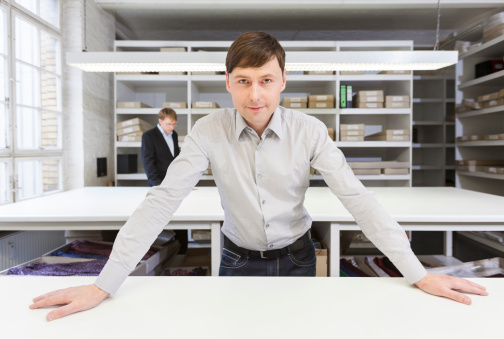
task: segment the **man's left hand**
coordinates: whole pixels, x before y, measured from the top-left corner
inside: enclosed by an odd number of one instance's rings
[[[414,284],[416,286],[425,292],[436,296],[445,297],[467,305],[471,305],[471,298],[463,293],[467,293],[485,296],[488,295],[485,287],[465,279],[439,274],[427,273],[427,275],[421,280]]]

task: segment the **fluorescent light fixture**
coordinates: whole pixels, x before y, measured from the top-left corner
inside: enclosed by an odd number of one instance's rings
[[[350,70],[360,71],[365,70],[434,70],[455,64],[458,60],[458,51],[322,51],[308,51],[306,52],[286,52],[286,70],[295,71],[327,71]],[[82,52],[78,53],[67,53],[67,63],[86,72],[162,72],[225,71],[225,60],[227,52]]]

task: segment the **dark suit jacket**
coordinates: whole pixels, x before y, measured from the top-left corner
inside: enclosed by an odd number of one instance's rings
[[[161,132],[156,125],[156,127],[144,133],[142,137],[141,153],[144,169],[147,175],[149,186],[155,186],[160,185],[166,174],[168,167],[174,159],[180,152],[177,133],[174,130],[172,135],[174,146],[174,156],[172,156],[169,148]]]

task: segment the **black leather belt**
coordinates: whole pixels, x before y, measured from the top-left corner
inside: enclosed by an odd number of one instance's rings
[[[297,251],[303,248],[311,239],[311,234],[309,229],[304,235],[299,238],[292,244],[280,249],[271,250],[263,251],[258,251],[250,250],[240,247],[235,244],[224,235],[224,247],[237,252],[246,256],[250,256],[264,258],[274,258],[293,252]]]

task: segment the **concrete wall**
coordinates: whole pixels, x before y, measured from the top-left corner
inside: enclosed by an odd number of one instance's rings
[[[64,189],[67,190],[85,186],[103,186],[114,180],[113,141],[114,134],[113,77],[112,73],[86,73],[66,65],[65,52],[81,52],[85,46],[84,39],[83,0],[65,0],[63,4],[62,28],[63,72],[63,130],[64,166]],[[88,0],[86,18],[86,39],[87,51],[112,51],[115,38],[115,20],[113,15],[99,8],[93,0]],[[97,161],[98,157],[107,157],[107,176],[97,178]]]

